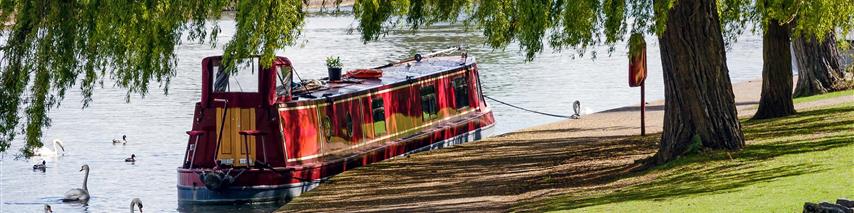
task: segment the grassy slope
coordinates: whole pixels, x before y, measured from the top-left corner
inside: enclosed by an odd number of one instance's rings
[[[854,90],[842,90],[844,91],[839,91],[812,96],[796,98],[793,101],[795,104],[814,101],[818,100],[845,96],[854,96]]]
[[[803,110],[795,116],[763,121],[742,121],[748,146],[742,151],[734,153],[718,152],[706,152],[682,158],[670,163],[624,178],[640,180],[640,184],[623,188],[607,189],[547,198],[533,203],[523,203],[516,209],[567,210],[585,212],[789,212],[799,212],[804,202],[809,201],[834,200],[840,197],[854,198],[854,102],[830,107]]]

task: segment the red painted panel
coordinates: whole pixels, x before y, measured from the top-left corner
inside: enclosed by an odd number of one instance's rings
[[[320,148],[318,138],[319,134],[318,130],[319,122],[317,118],[317,112],[316,108],[309,108],[311,109],[290,110],[280,112],[283,132],[283,136],[288,154],[288,159],[292,159],[319,154]]]

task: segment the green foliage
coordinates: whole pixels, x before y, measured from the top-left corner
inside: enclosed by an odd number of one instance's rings
[[[665,31],[666,27],[667,18],[669,15],[670,10],[674,7],[678,0],[655,0],[653,7],[655,14],[658,17],[655,19],[656,25],[655,29],[656,34],[661,34]]]
[[[376,40],[392,30],[404,27],[413,30],[440,22],[456,22],[461,21],[471,28],[481,31],[486,38],[485,43],[490,47],[502,49],[514,42],[518,43],[529,61],[544,49],[544,41],[558,52],[564,49],[575,49],[579,55],[585,54],[591,46],[604,44],[612,47],[616,43],[623,40],[623,36],[628,32],[648,33],[654,31],[650,23],[655,23],[650,0],[559,0],[537,1],[509,0],[454,1],[440,0],[399,0],[383,1],[369,0],[365,1],[357,0],[354,7],[354,13],[360,24],[357,28],[365,41]]]
[[[300,34],[304,20],[303,5],[301,0],[246,0],[237,2],[235,18],[237,23],[237,27],[236,32],[232,40],[227,43],[225,49],[223,56],[227,69],[234,71],[236,70],[234,66],[239,60],[248,58],[254,55],[260,55],[260,64],[265,67],[270,67],[275,57],[275,51],[284,47],[293,45],[296,39]]]
[[[836,32],[846,35],[854,28],[854,2],[850,1],[834,0],[754,0],[718,0],[720,16],[727,40],[732,40],[746,28],[756,31],[759,26],[766,26],[771,20],[775,20],[782,24],[789,24],[792,28],[793,37],[806,36],[815,37],[822,41],[830,32]]]
[[[59,1],[36,0],[30,1],[0,0],[0,21],[7,24],[0,26],[7,42],[0,50],[3,54],[0,79],[0,152],[5,151],[19,132],[26,134],[26,144],[21,151],[26,156],[32,156],[34,148],[41,147],[42,129],[51,125],[47,113],[51,108],[59,106],[69,88],[77,85],[82,92],[84,108],[92,101],[91,96],[96,85],[103,86],[106,77],[118,87],[127,89],[126,100],[133,94],[144,95],[148,93],[149,83],[156,82],[167,94],[170,80],[175,74],[176,59],[174,52],[174,47],[183,40],[214,44],[219,30],[215,20],[219,20],[222,10],[232,4],[236,4],[237,35],[226,45],[224,56],[227,63],[233,64],[237,59],[259,54],[262,64],[269,66],[274,56],[274,51],[291,44],[299,34],[303,21],[302,2],[298,0],[276,0],[242,1],[220,0],[198,1],[166,0],[131,1],[97,0]]]
[[[703,146],[702,144],[702,140],[700,136],[701,135],[695,134],[692,138],[690,143],[687,149],[685,154],[695,154],[700,152]]]
[[[717,0],[720,20],[723,29],[722,30],[724,39],[727,44],[731,44],[737,42],[737,37],[747,30],[754,32],[759,28],[757,24],[759,19],[759,17],[753,6],[752,7],[753,0]]]
[[[629,52],[628,56],[630,60],[631,59],[634,58],[641,54],[645,51],[646,45],[645,39],[643,34],[639,33],[633,33],[630,37],[628,42]]]
[[[342,66],[342,64],[340,60],[340,57],[336,57],[330,56],[325,59],[326,63],[326,66],[329,68],[341,68]]]

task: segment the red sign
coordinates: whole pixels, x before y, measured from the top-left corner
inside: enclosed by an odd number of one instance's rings
[[[642,46],[639,53],[630,58],[629,67],[629,83],[630,87],[637,87],[643,85],[647,75],[646,47]]]

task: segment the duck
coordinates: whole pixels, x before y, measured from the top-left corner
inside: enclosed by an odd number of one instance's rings
[[[140,212],[143,212],[142,207],[143,209],[143,205],[140,199],[138,198],[133,198],[130,204],[130,212],[133,213],[134,213],[135,208],[135,204],[137,206]]]
[[[123,161],[128,162],[135,162],[135,154],[132,154],[130,158],[127,158]]]
[[[51,206],[47,204],[44,204],[44,213],[53,213]]]
[[[46,161],[43,160],[41,163],[42,164],[37,164],[33,165],[33,170],[45,171],[46,169]]]
[[[65,151],[64,149],[64,145],[62,141],[58,139],[54,139],[52,142],[53,146],[53,149],[48,148],[46,147],[42,147],[36,150],[34,154],[38,156],[47,157],[54,157],[59,155],[63,155]]]
[[[112,143],[115,144],[121,143],[121,144],[125,145],[127,143],[126,136],[127,135],[123,135],[121,140],[115,139],[112,140]]]
[[[90,170],[89,165],[83,164],[80,171],[85,171],[84,179],[82,188],[75,188],[70,190],[66,192],[62,201],[65,202],[80,202],[87,203],[90,198],[89,191],[88,193],[87,183]]]

